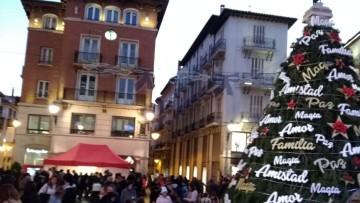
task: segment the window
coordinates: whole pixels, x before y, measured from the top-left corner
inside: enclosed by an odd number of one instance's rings
[[[3,117],[3,106],[0,106],[0,117]],[[0,127],[2,127],[1,125]]]
[[[114,116],[112,120],[112,127],[111,136],[125,137],[129,137],[133,138],[134,137],[135,125],[135,118],[127,117],[120,117]]]
[[[250,95],[250,117],[255,119],[259,119],[261,116],[263,107],[262,106],[263,96],[255,95]]]
[[[28,125],[27,127],[28,133],[39,134],[48,134],[50,130],[50,123],[51,119],[50,116],[42,115],[29,115],[28,120]]]
[[[89,20],[99,21],[100,19],[100,11],[101,7],[99,5],[95,4],[89,4],[86,6],[86,10],[85,17],[88,21]]]
[[[78,54],[77,58],[77,62],[81,63],[96,64],[100,62],[100,56],[99,52],[100,46],[100,42],[99,38],[95,37],[83,36],[81,40],[80,48],[80,52]]]
[[[77,99],[83,101],[95,101],[96,99],[96,93],[97,79],[96,75],[87,73],[83,73],[79,75],[78,84],[77,95]]]
[[[138,22],[138,12],[134,10],[126,10],[125,13],[125,24],[128,25],[136,25],[138,24],[137,20]]]
[[[49,83],[50,82],[46,81],[39,80],[37,84],[37,88],[36,95],[37,98],[46,98],[48,97]]]
[[[122,104],[126,104],[131,105],[135,104],[135,80],[130,78],[118,78],[117,97],[117,103]]]
[[[43,28],[46,29],[56,30],[57,24],[57,16],[52,14],[45,14],[43,17]]]
[[[264,62],[265,60],[264,59],[256,58],[251,58],[251,74],[253,78],[254,76],[256,80],[258,78],[256,77],[261,77],[263,72]]]
[[[39,63],[44,64],[51,64],[52,62],[53,49],[52,48],[42,47],[41,50],[40,60]]]
[[[117,65],[121,66],[132,67],[137,67],[138,65],[137,55],[138,49],[138,45],[136,42],[132,42],[122,41],[120,45],[120,56],[119,60],[120,64]]]
[[[255,25],[254,24],[253,31],[253,42],[256,44],[264,44],[265,42],[265,26]]]
[[[95,130],[95,122],[96,116],[92,114],[74,114],[76,113],[72,114],[71,125],[70,133],[75,134],[93,134]]]
[[[118,8],[110,6],[105,9],[105,21],[107,22],[114,23],[118,23],[119,21],[120,12]]]

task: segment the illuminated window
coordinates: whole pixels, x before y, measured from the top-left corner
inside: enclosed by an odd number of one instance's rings
[[[29,115],[28,120],[28,124],[27,129],[28,133],[37,134],[48,134],[50,130],[50,120],[51,120],[50,116],[42,115]]]
[[[138,52],[138,44],[137,42],[127,41],[122,41],[120,44],[119,56],[118,65],[122,67],[137,67],[138,65],[138,57],[137,59]]]
[[[111,136],[124,137],[134,137],[135,127],[135,118],[127,117],[122,117],[114,116],[112,119],[112,127]]]
[[[135,104],[135,80],[131,78],[126,78],[120,77],[122,78],[118,78],[117,91],[117,103],[120,104],[126,104],[131,105]]]
[[[47,29],[56,30],[57,24],[57,16],[52,14],[45,14],[42,19],[43,21],[42,27],[45,29]]]
[[[90,134],[94,134],[95,130],[95,124],[96,116],[92,114],[81,114],[73,113],[72,116],[71,122],[71,126],[70,133],[73,134],[86,134],[86,135]]]

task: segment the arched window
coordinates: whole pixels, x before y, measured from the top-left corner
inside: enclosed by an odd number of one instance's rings
[[[139,12],[133,9],[129,9],[124,11],[124,19],[125,19],[124,23],[127,25],[138,25],[138,18],[139,14],[138,14]]]
[[[53,14],[45,14],[42,19],[43,25],[42,27],[45,29],[49,29],[56,30],[57,24],[57,16]]]
[[[117,23],[119,22],[120,14],[120,9],[116,7],[112,6],[109,6],[105,8],[105,21],[108,22],[113,23]]]
[[[87,4],[86,6],[85,19],[90,20],[99,21],[100,19],[101,11],[101,7],[99,5],[95,4]]]

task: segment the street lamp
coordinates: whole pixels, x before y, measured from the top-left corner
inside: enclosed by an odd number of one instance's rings
[[[145,117],[147,121],[152,121],[153,120],[155,116],[153,112],[152,111],[148,111],[145,113]]]
[[[156,132],[152,132],[154,133],[151,133],[151,136],[153,140],[157,140],[160,136],[160,133]]]
[[[57,120],[57,116],[54,114],[56,114],[60,111],[60,107],[59,106],[55,104],[50,104],[48,108],[51,115],[52,114],[54,117],[54,122],[56,126]]]
[[[20,126],[21,124],[21,122],[17,120],[13,120],[12,123],[13,127],[16,128]]]

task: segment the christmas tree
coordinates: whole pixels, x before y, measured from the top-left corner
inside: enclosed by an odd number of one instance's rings
[[[286,62],[281,64],[281,71],[275,81],[273,95],[268,105],[264,110],[264,115],[260,120],[258,130],[251,134],[253,141],[246,149],[243,157],[238,166],[239,170],[230,184],[224,202],[258,203],[329,202],[347,202],[360,183],[360,82],[354,66],[354,60],[351,50],[346,49],[339,36],[340,31],[334,28],[331,10],[316,2],[304,17],[305,26],[301,37],[291,45],[292,50]]]

